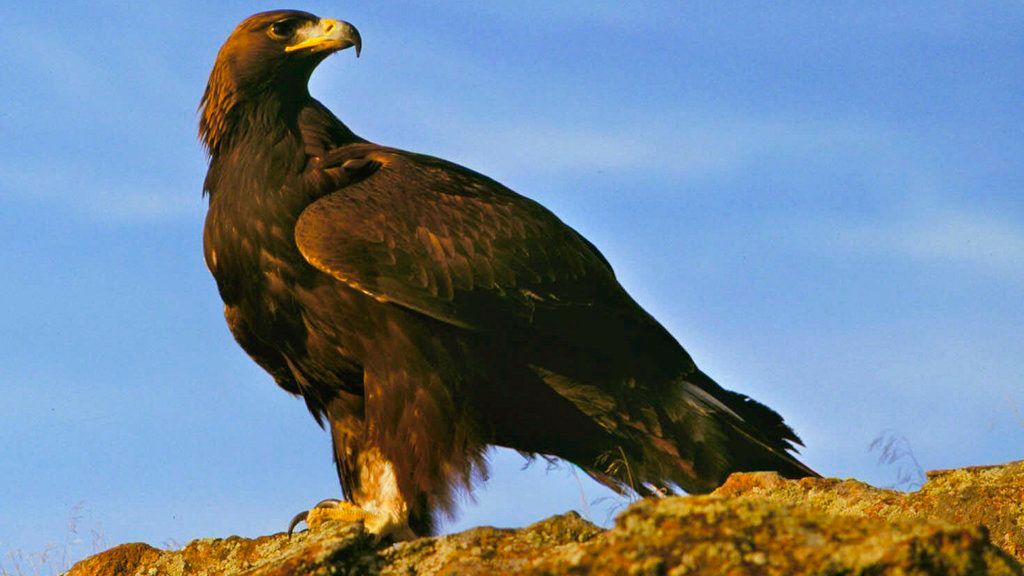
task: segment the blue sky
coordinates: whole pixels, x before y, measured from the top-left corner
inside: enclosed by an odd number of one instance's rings
[[[892,485],[897,467],[879,465],[867,445],[886,430],[903,435],[924,469],[995,463],[1024,457],[1024,130],[1024,5],[1019,2],[760,2],[391,2],[307,2],[293,7],[348,20],[363,32],[363,58],[343,52],[322,64],[310,90],[358,133],[377,142],[448,158],[489,175],[547,205],[602,249],[631,293],[678,337],[704,369],[727,387],[748,393],[779,410],[804,438],[806,461],[824,474]],[[72,557],[88,553],[93,528],[109,543],[187,541],[195,537],[266,534],[281,530],[293,513],[338,492],[327,439],[298,401],[277,388],[231,340],[200,251],[205,157],[195,138],[196,106],[217,50],[236,22],[254,11],[281,6],[227,1],[163,6],[107,1],[0,7],[3,93],[0,109],[0,501],[0,551],[34,552],[63,542],[72,507],[82,502],[82,542],[70,545]],[[613,505],[593,483],[538,464],[524,471],[518,455],[497,452],[492,475],[450,530],[481,524],[516,526],[574,507],[602,522]]]

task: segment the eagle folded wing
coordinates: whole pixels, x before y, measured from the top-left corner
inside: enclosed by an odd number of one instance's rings
[[[310,263],[351,287],[384,302],[390,302],[453,325],[476,330],[530,325],[538,308],[589,306],[620,290],[609,265],[594,247],[542,206],[477,173],[439,159],[384,149],[365,153],[364,157],[380,165],[371,175],[325,195],[306,208],[296,224],[295,239],[302,254]]]

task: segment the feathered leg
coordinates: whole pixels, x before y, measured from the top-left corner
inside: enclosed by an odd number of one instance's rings
[[[304,520],[312,530],[325,521],[337,521],[345,523],[362,522],[368,531],[378,536],[399,540],[409,540],[421,533],[411,527],[411,517],[420,512],[411,508],[399,488],[394,464],[375,447],[367,444],[367,428],[364,416],[364,396],[341,391],[326,410],[331,432],[335,464],[345,500],[331,499],[323,500],[311,509],[296,516],[289,527],[289,534],[296,524]]]

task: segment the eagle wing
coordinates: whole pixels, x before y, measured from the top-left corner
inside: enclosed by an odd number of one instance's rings
[[[776,413],[742,395],[726,391],[700,372],[680,344],[627,294],[598,250],[544,207],[475,172],[443,160],[389,149],[359,145],[332,152],[325,165],[353,166],[362,175],[338,179],[335,189],[309,205],[300,215],[295,232],[298,248],[310,263],[350,287],[378,299],[463,329],[524,336],[525,359],[545,383],[607,430],[645,438],[636,442],[650,452],[645,461],[665,461],[678,470],[671,480],[690,490],[709,490],[728,467],[720,445],[726,442],[741,461],[764,461],[767,468],[792,467],[800,474],[813,473],[788,454],[797,438]]]
[[[366,149],[366,145],[354,147],[357,157],[341,148],[325,164],[347,165],[373,163],[368,175],[319,198],[301,213],[294,234],[302,255],[316,267],[349,286],[379,300],[401,306],[455,326],[482,331],[530,326],[539,311],[624,304],[623,293],[608,262],[592,245],[544,207],[475,172],[440,159],[384,148]]]

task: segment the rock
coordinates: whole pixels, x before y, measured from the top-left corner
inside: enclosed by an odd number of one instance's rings
[[[930,519],[962,526],[984,525],[988,530],[992,541],[1020,561],[1024,562],[1024,461],[1001,465],[928,472],[928,480],[918,492],[906,493],[875,488],[856,480],[816,479],[809,478],[798,481],[787,481],[772,473],[735,474],[712,495],[723,497],[750,497],[782,504],[805,506],[833,515],[863,517],[889,521]]]
[[[68,572],[68,576],[113,576],[229,575],[280,576],[314,574],[372,574],[378,571],[378,559],[373,538],[365,532],[361,524],[343,525],[333,524],[315,532],[304,532],[290,538],[285,534],[249,539],[234,537],[223,539],[202,539],[193,541],[178,551],[160,551],[143,544],[126,544],[118,546],[78,563]],[[324,572],[327,567],[344,567],[344,569]],[[132,565],[127,559],[136,561]]]
[[[157,561],[161,555],[160,551],[146,544],[137,543],[118,546],[98,555],[86,559],[76,564],[71,571],[75,574],[81,576],[121,576],[135,574],[139,567],[146,566]]]
[[[275,576],[280,575],[449,575],[519,574],[728,575],[1002,575],[1024,575],[1024,461],[1000,466],[933,472],[920,492],[908,494],[874,488],[854,480],[814,479],[791,481],[770,473],[735,474],[712,495],[643,500],[632,505],[617,517],[614,528],[605,531],[570,513],[548,519],[523,529],[478,528],[450,536],[418,539],[389,546],[379,543],[358,524],[325,524],[315,531],[248,539],[237,538],[196,540],[179,551],[160,551],[141,543],[121,545],[74,565],[69,576],[103,575],[146,576],[213,575]]]
[[[616,527],[602,537],[581,546],[583,553],[574,559],[551,553],[535,567],[540,574],[720,575],[758,574],[785,576],[829,574],[939,574],[943,575],[1022,574],[1020,565],[992,543],[983,527],[957,527],[940,522],[918,520],[886,522],[864,517],[826,515],[810,507],[780,504],[761,499],[704,496],[643,501],[629,508],[616,519]]]

